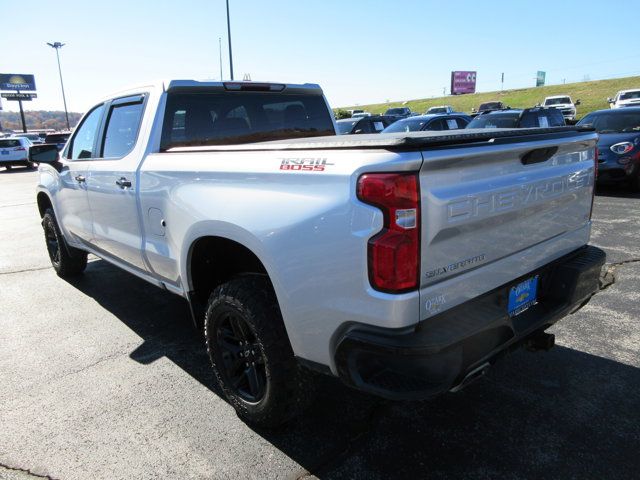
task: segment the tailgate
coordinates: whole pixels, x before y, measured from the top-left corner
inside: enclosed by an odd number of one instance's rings
[[[422,304],[423,315],[429,316],[516,278],[584,244],[588,239],[594,180],[594,153],[597,137],[594,132],[577,132],[506,138],[471,145],[447,146],[423,151],[424,162],[420,172],[422,215],[421,291],[424,296]],[[474,280],[463,286],[452,287],[472,272]],[[434,288],[445,283],[447,288]]]

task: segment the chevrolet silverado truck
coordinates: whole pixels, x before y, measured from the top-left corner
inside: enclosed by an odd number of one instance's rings
[[[54,145],[34,146],[29,155],[40,164],[36,198],[51,264],[61,278],[82,273],[90,253],[184,299],[204,337],[213,370],[224,395],[245,421],[262,426],[280,425],[298,413],[319,372],[338,377],[349,386],[390,399],[421,399],[461,388],[485,373],[503,354],[522,345],[535,350],[551,348],[554,338],[544,330],[584,305],[596,291],[605,253],[589,244],[593,200],[597,133],[574,127],[456,131],[337,136],[331,111],[318,85],[173,81],[126,90],[103,99],[86,113],[61,153]]]

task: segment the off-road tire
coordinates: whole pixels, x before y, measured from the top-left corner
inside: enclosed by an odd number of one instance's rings
[[[58,276],[62,278],[66,278],[78,275],[85,270],[87,263],[87,252],[71,247],[66,242],[59,228],[53,209],[48,208],[45,212],[42,222],[45,238],[47,248],[52,265]]]
[[[259,427],[272,428],[280,426],[292,419],[306,404],[311,392],[310,375],[295,359],[272,287],[267,278],[257,275],[248,275],[233,279],[215,288],[209,298],[205,318],[205,337],[207,349],[215,375],[226,398],[245,422]],[[245,351],[246,356],[235,357],[226,346],[221,346],[222,338],[228,339],[230,318],[241,319],[248,328],[247,335],[256,341],[247,342],[255,347],[254,354]],[[244,375],[248,379],[251,366],[251,360],[255,360],[254,373],[259,368],[264,375],[263,394],[254,401],[246,400],[247,392],[242,393],[233,385],[232,378],[236,380]],[[237,372],[237,377],[233,377],[227,366],[229,362],[241,365],[230,370]]]

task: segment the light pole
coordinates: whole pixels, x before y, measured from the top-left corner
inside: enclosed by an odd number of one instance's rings
[[[51,43],[47,42],[47,45],[55,49],[57,58],[59,73],[62,93],[66,120],[67,130],[70,130],[70,126],[66,102],[66,98],[64,88],[59,56],[59,51],[65,44],[58,42]]]
[[[223,75],[222,60],[222,52],[221,41],[221,37],[219,37],[219,57],[220,75],[220,80],[222,83],[223,79]]]
[[[234,80],[233,70],[232,51],[231,37],[230,22],[229,4],[229,0],[226,0],[227,15],[228,33],[229,54],[230,66],[230,76],[231,80]]]

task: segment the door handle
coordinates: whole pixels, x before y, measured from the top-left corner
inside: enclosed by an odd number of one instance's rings
[[[122,188],[132,187],[131,186],[131,181],[128,180],[124,177],[119,178],[121,179],[116,180],[116,182],[115,183]]]
[[[85,177],[81,175],[78,175],[74,177],[75,179],[78,183],[82,183],[86,181]]]

